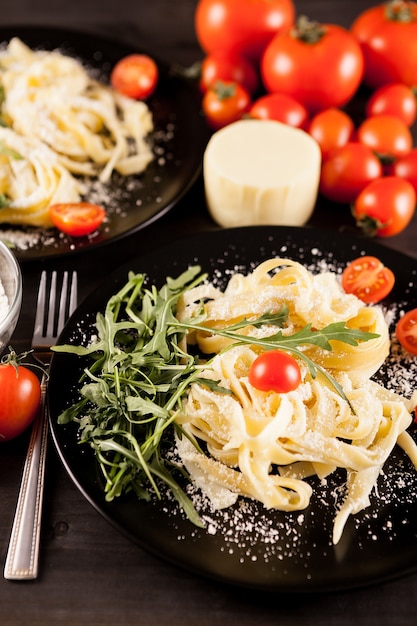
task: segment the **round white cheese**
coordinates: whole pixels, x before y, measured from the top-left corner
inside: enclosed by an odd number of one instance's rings
[[[207,144],[203,161],[203,173],[206,198],[209,211],[214,220],[221,226],[228,227],[264,224],[297,226],[305,224],[313,212],[318,192],[321,162],[321,153],[317,142],[304,131],[275,121],[246,119],[231,124],[214,133]]]

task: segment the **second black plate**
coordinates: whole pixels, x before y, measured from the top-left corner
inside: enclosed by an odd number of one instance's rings
[[[160,76],[156,91],[147,102],[153,116],[155,129],[150,137],[151,144],[155,147],[156,157],[143,174],[126,178],[114,174],[108,190],[109,202],[107,223],[92,237],[74,238],[58,235],[56,231],[43,231],[27,228],[12,228],[13,241],[19,241],[15,248],[16,256],[22,261],[73,253],[105,244],[144,228],[170,210],[189,189],[200,173],[202,157],[209,135],[208,127],[200,111],[200,100],[196,84],[184,78],[174,71],[168,63],[157,61]],[[129,54],[144,51],[95,35],[58,29],[27,27],[0,28],[0,42],[7,42],[13,37],[18,37],[33,49],[58,50],[78,59],[87,67],[107,80],[114,65],[119,59]],[[11,227],[0,224],[0,238],[10,238]]]

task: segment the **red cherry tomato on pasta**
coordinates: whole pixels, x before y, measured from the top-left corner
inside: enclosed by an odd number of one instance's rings
[[[114,67],[110,76],[110,81],[114,89],[127,96],[134,99],[145,99],[151,95],[155,89],[158,81],[158,69],[154,60],[147,55],[143,54],[131,54],[119,60]]]
[[[400,83],[392,83],[381,87],[374,92],[366,104],[366,116],[371,117],[381,115],[389,115],[400,118],[409,128],[414,123],[417,113],[417,101],[412,88]]]
[[[349,294],[353,294],[367,304],[374,304],[379,302],[389,294],[394,286],[395,278],[393,272],[382,263],[378,258],[371,256],[362,256],[352,261],[343,271],[341,280],[343,289]]]
[[[356,199],[352,208],[352,212],[357,224],[366,234],[371,236],[388,237],[396,235],[406,228],[415,213],[416,195],[412,184],[405,180],[394,176],[386,176],[372,182],[363,189]]]
[[[249,93],[238,83],[218,81],[207,90],[203,97],[202,103],[202,107],[208,123],[212,129],[217,130],[225,126],[242,118],[243,114],[248,111],[251,102]]]
[[[391,115],[378,115],[364,120],[357,130],[357,138],[359,142],[367,146],[384,161],[391,161],[410,152],[413,146],[413,139],[410,130],[402,120]]]
[[[74,237],[78,237],[87,235],[93,232],[100,226],[104,219],[106,214],[105,209],[98,205],[86,202],[80,202],[78,203],[63,203],[52,205],[49,210],[51,220],[58,229],[67,234]]]
[[[41,395],[40,381],[36,375],[26,367],[9,363],[2,363],[0,366],[0,442],[15,438],[26,430],[35,417],[40,405]]]
[[[402,316],[397,323],[396,328],[396,335],[398,340],[404,349],[413,355],[417,355],[417,308],[416,308],[409,311]]]
[[[254,387],[262,391],[273,391],[279,393],[287,393],[296,389],[301,382],[301,375],[300,368],[297,362],[293,357],[286,353],[278,350],[271,350],[262,353],[255,359],[250,368],[249,373],[249,383]]]
[[[249,111],[249,116],[256,119],[274,120],[298,128],[304,128],[308,118],[308,113],[307,109],[293,98],[285,94],[274,93],[262,96],[253,103]]]
[[[201,65],[200,85],[203,92],[218,81],[234,82],[242,85],[251,95],[255,92],[259,85],[259,79],[255,66],[251,61],[239,54],[230,51],[222,50],[217,50],[206,56]]]
[[[315,115],[311,120],[307,128],[308,133],[316,140],[320,147],[323,159],[327,158],[333,149],[341,147],[347,144],[353,135],[354,127],[354,123],[348,114],[337,108],[333,107],[324,110]]]

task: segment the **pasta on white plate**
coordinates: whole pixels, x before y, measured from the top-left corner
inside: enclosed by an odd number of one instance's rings
[[[403,448],[417,468],[417,446],[406,430],[412,420],[410,413],[416,403],[416,397],[407,399],[385,388],[371,378],[388,356],[390,341],[388,328],[380,306],[366,306],[354,296],[345,294],[334,273],[326,272],[315,275],[295,261],[277,258],[266,261],[246,276],[234,273],[223,292],[209,282],[186,292],[176,310],[179,320],[196,319],[204,308],[206,332],[191,333],[187,340],[206,354],[216,354],[201,373],[201,378],[211,379],[218,387],[194,382],[176,418],[188,436],[177,437],[177,446],[181,459],[195,481],[209,497],[216,508],[231,506],[241,494],[258,500],[267,507],[285,511],[298,511],[308,507],[313,491],[306,478],[312,475],[324,479],[339,467],[346,471],[345,495],[338,505],[334,521],[333,542],[338,543],[348,517],[369,505],[369,498],[384,464],[396,444]],[[249,383],[248,375],[251,365],[262,350],[258,345],[231,345],[229,339],[210,333],[210,329],[228,328],[239,320],[254,320],[267,311],[278,312],[284,304],[288,309],[288,319],[282,334],[290,335],[308,325],[317,330],[337,321],[344,321],[347,327],[376,333],[377,337],[354,346],[334,340],[330,351],[314,345],[303,346],[301,351],[320,366],[315,377],[300,358],[301,382],[297,388],[286,393],[259,390]],[[252,337],[265,337],[277,331],[267,324],[259,327],[247,326],[241,332]],[[325,370],[343,390],[342,395],[323,374]],[[202,452],[192,441],[203,444]],[[221,394],[219,387],[232,392]]]
[[[0,138],[0,195],[6,202],[0,213],[0,222],[41,226],[51,226],[48,209],[52,201],[78,202],[85,190],[76,177],[80,176],[96,178],[106,184],[115,170],[124,176],[143,172],[154,157],[146,138],[153,129],[152,115],[146,103],[129,99],[108,86],[92,78],[79,61],[58,51],[32,50],[18,38],[13,38],[0,53],[0,85],[2,89],[2,101],[1,112],[2,124],[7,126]]]

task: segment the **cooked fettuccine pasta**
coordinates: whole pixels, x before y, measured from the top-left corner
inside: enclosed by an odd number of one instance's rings
[[[145,139],[153,127],[151,112],[144,102],[132,100],[90,77],[80,62],[57,51],[33,51],[18,38],[14,38],[4,50],[0,51],[0,84],[3,95],[1,110],[2,123],[8,127],[3,129],[0,138],[0,192],[5,208],[0,211],[0,222],[51,226],[48,209],[52,201],[79,201],[84,189],[74,176],[96,177],[103,183],[108,182],[114,169],[124,176],[142,172],[154,156]]]
[[[346,470],[346,492],[335,516],[333,542],[338,543],[348,516],[366,507],[383,465],[396,444],[404,448],[417,468],[417,446],[405,431],[411,422],[410,412],[415,404],[413,399],[407,400],[370,379],[386,358],[389,350],[389,333],[382,311],[378,306],[366,306],[354,296],[343,293],[335,274],[328,272],[314,275],[298,263],[285,259],[272,259],[263,263],[247,276],[237,273],[230,280],[224,292],[208,283],[186,292],[176,314],[182,321],[200,315],[202,305],[206,316],[203,322],[208,331],[195,333],[188,337],[204,353],[217,354],[200,376],[232,392],[228,395],[209,385],[194,383],[177,419],[189,436],[177,440],[179,453],[190,474],[218,508],[231,505],[240,494],[255,498],[267,507],[287,511],[302,510],[309,505],[312,489],[306,478],[314,474],[323,479],[338,468]],[[250,384],[248,377],[250,367],[262,349],[259,345],[230,345],[230,341],[210,333],[212,328],[225,328],[241,319],[254,320],[267,311],[278,312],[284,304],[290,313],[283,334],[291,334],[310,324],[317,330],[333,322],[345,321],[346,326],[377,333],[378,337],[354,346],[334,341],[330,351],[314,346],[302,346],[303,353],[326,370],[345,392],[341,395],[319,368],[315,377],[300,358],[302,382],[295,390],[285,393],[260,391]],[[263,337],[276,333],[276,327],[265,325],[260,327],[246,326],[242,332],[253,337]],[[192,443],[193,438],[203,443],[207,452],[202,452]]]

